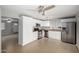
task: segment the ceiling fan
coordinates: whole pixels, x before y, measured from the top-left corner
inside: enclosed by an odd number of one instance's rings
[[[43,14],[41,15],[45,15],[45,11],[49,10],[55,7],[55,5],[46,6],[48,5],[40,6],[42,5],[38,6],[38,12],[41,13]]]
[[[29,8],[25,10],[37,12],[42,15],[44,16],[46,11],[47,11],[54,8],[56,6],[54,5],[39,5],[41,6],[36,6],[36,8],[34,9],[29,9]]]

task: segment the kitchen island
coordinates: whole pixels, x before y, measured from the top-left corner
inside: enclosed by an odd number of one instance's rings
[[[47,31],[49,32],[45,34],[45,36],[48,35],[47,37],[49,38],[61,40],[61,35],[62,29],[56,28],[51,29],[49,28],[50,29],[46,29],[43,31]]]
[[[37,32],[38,30],[38,39],[45,38],[43,37],[48,38],[49,38],[61,40],[61,33],[62,29],[58,28],[53,28],[45,27],[42,27],[38,28]]]

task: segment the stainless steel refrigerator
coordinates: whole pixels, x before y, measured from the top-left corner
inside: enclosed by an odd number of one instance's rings
[[[61,38],[62,41],[65,42],[73,44],[76,44],[76,22],[66,22],[62,24],[66,24],[66,26],[64,27],[62,27]]]

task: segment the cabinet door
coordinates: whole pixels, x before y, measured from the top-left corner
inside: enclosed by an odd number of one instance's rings
[[[61,34],[61,40],[64,42],[68,41],[67,40],[67,36],[65,31],[62,31]]]
[[[61,32],[59,31],[49,31],[48,34],[48,38],[54,39],[61,40]]]
[[[33,32],[33,38],[35,41],[38,37],[38,32]]]

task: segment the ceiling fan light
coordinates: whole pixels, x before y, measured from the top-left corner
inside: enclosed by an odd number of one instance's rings
[[[45,11],[48,10],[49,10],[55,7],[55,5],[45,6],[46,5],[42,6],[39,6],[38,8],[38,12],[42,14],[44,16],[45,15]]]
[[[7,23],[11,23],[11,21],[7,21]]]

